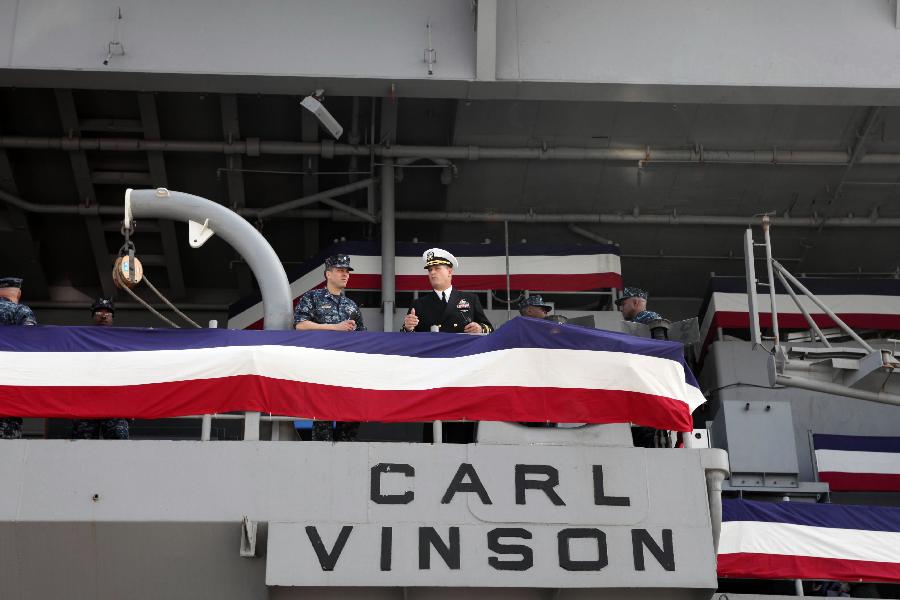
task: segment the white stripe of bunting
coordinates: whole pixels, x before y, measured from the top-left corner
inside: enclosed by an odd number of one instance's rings
[[[751,553],[879,562],[900,563],[900,532],[890,532],[818,527],[793,524],[750,521],[731,521],[722,523],[718,554]]]
[[[815,451],[818,472],[836,472],[882,474],[900,474],[900,454],[889,452],[848,451],[824,449]]]
[[[849,294],[845,295],[817,295],[835,314],[878,314],[889,315],[900,314],[900,296],[882,295]],[[746,313],[750,311],[746,293],[714,292],[701,324],[701,339],[706,339],[716,312],[731,312]],[[779,314],[802,314],[788,294],[776,294],[776,304]],[[809,313],[815,315],[824,314],[808,297],[798,295],[803,306]],[[770,313],[770,300],[768,295],[758,293],[759,313]]]
[[[558,349],[514,348],[455,358],[432,358],[371,354],[297,347],[260,345],[196,349],[97,353],[91,352],[0,352],[0,369],[4,374],[4,386],[121,386],[216,378],[238,375],[255,375],[290,381],[378,390],[418,390],[452,387],[468,388],[502,386],[621,390],[671,398],[685,402],[692,411],[705,400],[698,389],[686,383],[681,365],[668,359],[627,353]]]

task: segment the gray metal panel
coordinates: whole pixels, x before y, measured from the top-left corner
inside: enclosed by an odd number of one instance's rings
[[[382,480],[392,487],[381,493],[402,494],[411,489],[415,495],[410,504],[369,504],[368,517],[361,522],[343,518],[339,511],[319,520],[305,514],[302,519],[270,524],[266,579],[269,585],[357,585],[634,588],[651,587],[701,588],[713,586],[712,549],[707,527],[705,482],[696,459],[675,451],[598,448],[457,445],[432,452],[415,452],[408,446],[370,444],[369,464],[406,463],[415,468],[415,477],[389,471]],[[561,568],[556,539],[563,529],[598,528],[605,533],[610,565],[598,570],[576,571]],[[525,571],[498,570],[489,566],[486,535],[495,527],[522,527],[534,536],[529,540],[508,540],[504,543],[524,543],[534,549],[533,567]],[[435,554],[429,570],[416,565],[418,527],[434,527],[446,541],[449,526],[460,526],[460,569],[449,569]],[[662,528],[673,529],[676,568],[668,572],[649,558],[645,570],[638,570],[633,563],[632,532],[634,528],[647,529],[659,543]],[[565,506],[555,505],[541,490],[527,490],[523,506],[515,500],[514,467],[518,464],[551,465],[558,469],[559,484],[556,490]],[[490,498],[488,505],[474,493],[458,493],[445,505],[442,498],[462,461],[472,465]],[[331,549],[343,526],[354,525],[340,556],[331,571],[320,567],[305,527],[316,526],[325,547]],[[590,465],[602,465],[606,495],[629,498],[631,506],[596,506],[594,500]],[[381,526],[392,527],[391,571],[382,570]],[[586,561],[597,556],[596,546],[572,543],[572,556]]]
[[[728,401],[722,403],[722,407],[715,419],[716,441],[724,429],[733,479],[740,479],[739,474],[761,474],[759,485],[776,484],[766,480],[766,474],[782,475],[796,479],[798,472],[797,447],[795,442],[790,403],[771,400],[750,402]]]
[[[535,565],[526,579],[503,578],[507,586],[610,587],[710,591],[716,584],[704,474],[699,451],[563,446],[510,446],[310,443],[117,441],[6,441],[0,444],[0,558],[0,578],[14,590],[16,600],[59,596],[101,598],[123,597],[123,586],[131,586],[131,597],[206,597],[222,599],[260,597],[259,571],[265,560],[275,568],[328,585],[402,585],[497,586],[497,576],[488,579],[481,560],[489,556],[481,534],[491,527],[482,517],[501,525],[504,519],[534,531]],[[260,559],[239,559],[239,520],[245,515],[255,522],[315,523],[330,549],[332,525],[397,526],[393,577],[378,582],[378,545],[349,543],[345,552],[371,562],[326,581],[317,561],[305,566],[311,547],[304,534],[305,548],[274,546],[258,541]],[[463,571],[439,576],[440,560],[435,554],[430,577],[400,561],[415,564],[415,548],[405,547],[401,537],[420,524],[444,531],[453,524],[475,533],[471,548],[466,541]],[[555,549],[558,530],[569,526],[598,528],[606,533],[611,564],[590,578],[560,568]],[[552,506],[542,490],[526,490],[526,505],[513,503],[515,464],[552,465],[559,470],[558,494],[569,506]],[[672,529],[675,571],[666,571],[646,552],[646,571],[635,570],[630,529],[647,529],[658,542],[664,528]],[[381,494],[416,493],[409,505],[372,503],[369,469],[381,463],[404,463],[415,467],[415,478],[386,471]],[[477,494],[460,492],[446,504],[440,501],[460,464],[473,464],[494,504],[482,507]],[[591,465],[603,465],[605,496],[628,496],[632,506],[595,505]],[[573,558],[582,558],[586,548],[573,541]]]
[[[897,407],[793,388],[772,389],[768,382],[765,363],[769,353],[762,349],[753,350],[749,342],[716,342],[711,347],[701,374],[701,385],[704,390],[711,390],[710,415],[714,414],[719,403],[733,401],[741,405],[747,402],[787,402],[791,407],[795,445],[801,481],[815,481],[808,439],[808,432],[854,435],[897,435],[898,411]],[[719,447],[725,447],[717,430],[713,432],[713,444]]]
[[[44,600],[50,598],[66,598],[72,600],[117,600],[123,598],[139,600],[173,599],[264,600],[270,596],[264,582],[265,560],[239,558],[240,525],[236,522],[220,523],[102,523],[81,521],[56,523],[42,522],[16,523],[0,522],[0,579],[3,583],[3,600]],[[266,544],[266,527],[263,523],[259,543]]]

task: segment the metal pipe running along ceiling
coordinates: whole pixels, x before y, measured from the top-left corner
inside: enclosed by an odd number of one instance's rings
[[[201,141],[19,136],[0,136],[0,148],[38,150],[132,152],[162,151],[168,152],[240,154],[249,156],[270,155],[316,155],[326,158],[341,156],[366,157],[373,153],[377,157],[464,160],[581,160],[637,162],[643,164],[653,163],[807,165],[840,166],[849,164],[852,158],[850,151],[830,150],[799,150],[767,149],[745,150],[668,149],[646,146],[626,148],[538,147],[424,146],[407,145],[377,146],[342,144],[327,140],[319,142],[267,141],[253,138],[237,141]],[[900,165],[900,153],[870,153],[858,159],[855,164],[874,165]]]
[[[709,225],[746,227],[756,222],[756,217],[748,216],[681,215],[674,214],[656,215],[642,215],[586,213],[553,214],[513,213],[442,212],[432,211],[399,211],[394,214],[397,221],[445,221],[499,223],[504,221],[518,223],[589,223],[619,225],[653,225],[686,226]],[[842,228],[885,228],[900,227],[900,218],[872,217],[844,217],[832,218],[810,217],[771,217],[772,224],[784,227],[811,228],[827,227]],[[30,202],[0,189],[0,199],[27,212],[46,214],[110,215],[123,216],[123,208],[116,206],[96,206],[88,207],[75,205],[42,204]],[[371,219],[349,214],[339,209],[297,209],[278,213],[278,218],[291,218],[380,221],[380,215],[371,215]],[[245,208],[237,211],[241,215],[250,218],[258,218],[261,209]]]

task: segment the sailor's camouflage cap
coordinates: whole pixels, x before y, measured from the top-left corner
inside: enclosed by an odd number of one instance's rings
[[[636,287],[626,287],[623,292],[621,296],[615,302],[617,306],[621,305],[626,299],[637,297],[637,298],[648,299],[648,293],[644,290],[640,288]]]
[[[338,268],[345,268],[349,271],[354,271],[350,264],[350,257],[346,254],[335,254],[325,259],[325,269]]]
[[[0,277],[0,288],[22,288],[23,279],[18,277]]]
[[[543,300],[541,295],[531,295],[519,302],[518,307],[520,311],[528,306],[536,306],[542,308],[545,312],[549,312],[552,310],[552,306],[545,304]]]
[[[92,314],[100,310],[107,310],[112,313],[115,313],[115,308],[113,303],[111,299],[105,298],[99,298],[93,302],[90,308]]]

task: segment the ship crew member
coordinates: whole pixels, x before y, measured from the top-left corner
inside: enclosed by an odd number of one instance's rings
[[[522,316],[534,318],[543,319],[547,317],[553,309],[553,307],[544,303],[541,295],[531,295],[521,300],[518,306],[519,314]]]
[[[21,288],[23,280],[17,277],[0,277],[0,325],[17,325],[24,326],[37,325],[37,320],[32,310],[27,305],[20,303],[22,292]],[[22,439],[22,419],[17,417],[0,418],[0,439]]]
[[[470,292],[462,292],[453,288],[452,279],[454,269],[459,267],[459,262],[453,254],[441,248],[432,248],[423,253],[422,257],[432,292],[426,292],[416,299],[404,320],[402,331],[409,332],[431,332],[433,326],[443,333],[459,333],[480,334],[493,332],[493,327],[483,310],[477,295]],[[469,443],[475,440],[475,423],[446,423],[443,427],[444,441],[452,443]],[[424,442],[432,442],[432,428],[427,425],[424,429]]]
[[[647,305],[648,293],[643,289],[635,287],[626,287],[623,292],[622,296],[615,301],[616,306],[623,316],[626,321],[646,324],[664,318],[658,313],[647,310]]]
[[[453,288],[452,281],[454,269],[459,267],[459,261],[449,252],[440,248],[432,248],[423,253],[424,268],[427,269],[429,282],[432,292],[421,295],[413,304],[404,320],[402,330],[406,332],[430,332],[433,326],[438,326],[441,332],[479,334],[493,332],[493,327],[483,310],[477,295],[469,292],[462,292]]]
[[[664,318],[658,313],[647,310],[648,293],[643,289],[635,287],[626,287],[621,297],[616,300],[616,305],[626,321],[645,324]],[[640,426],[631,427],[633,442],[635,447],[653,448],[658,446],[657,438],[664,433],[653,428]]]
[[[72,439],[111,439],[126,440],[130,438],[129,420],[121,418],[109,418],[105,419],[77,419],[73,421]],[[115,307],[111,299],[99,298],[92,303],[90,308],[92,321],[94,325],[101,327],[111,327],[114,323]]]
[[[367,331],[357,303],[345,296],[345,290],[349,281],[350,274],[353,270],[350,264],[350,257],[345,254],[335,254],[325,259],[325,271],[326,287],[308,291],[299,300],[294,313],[295,330]],[[311,438],[316,441],[351,441],[356,438],[359,422],[338,422],[334,430],[330,421],[314,421]]]

